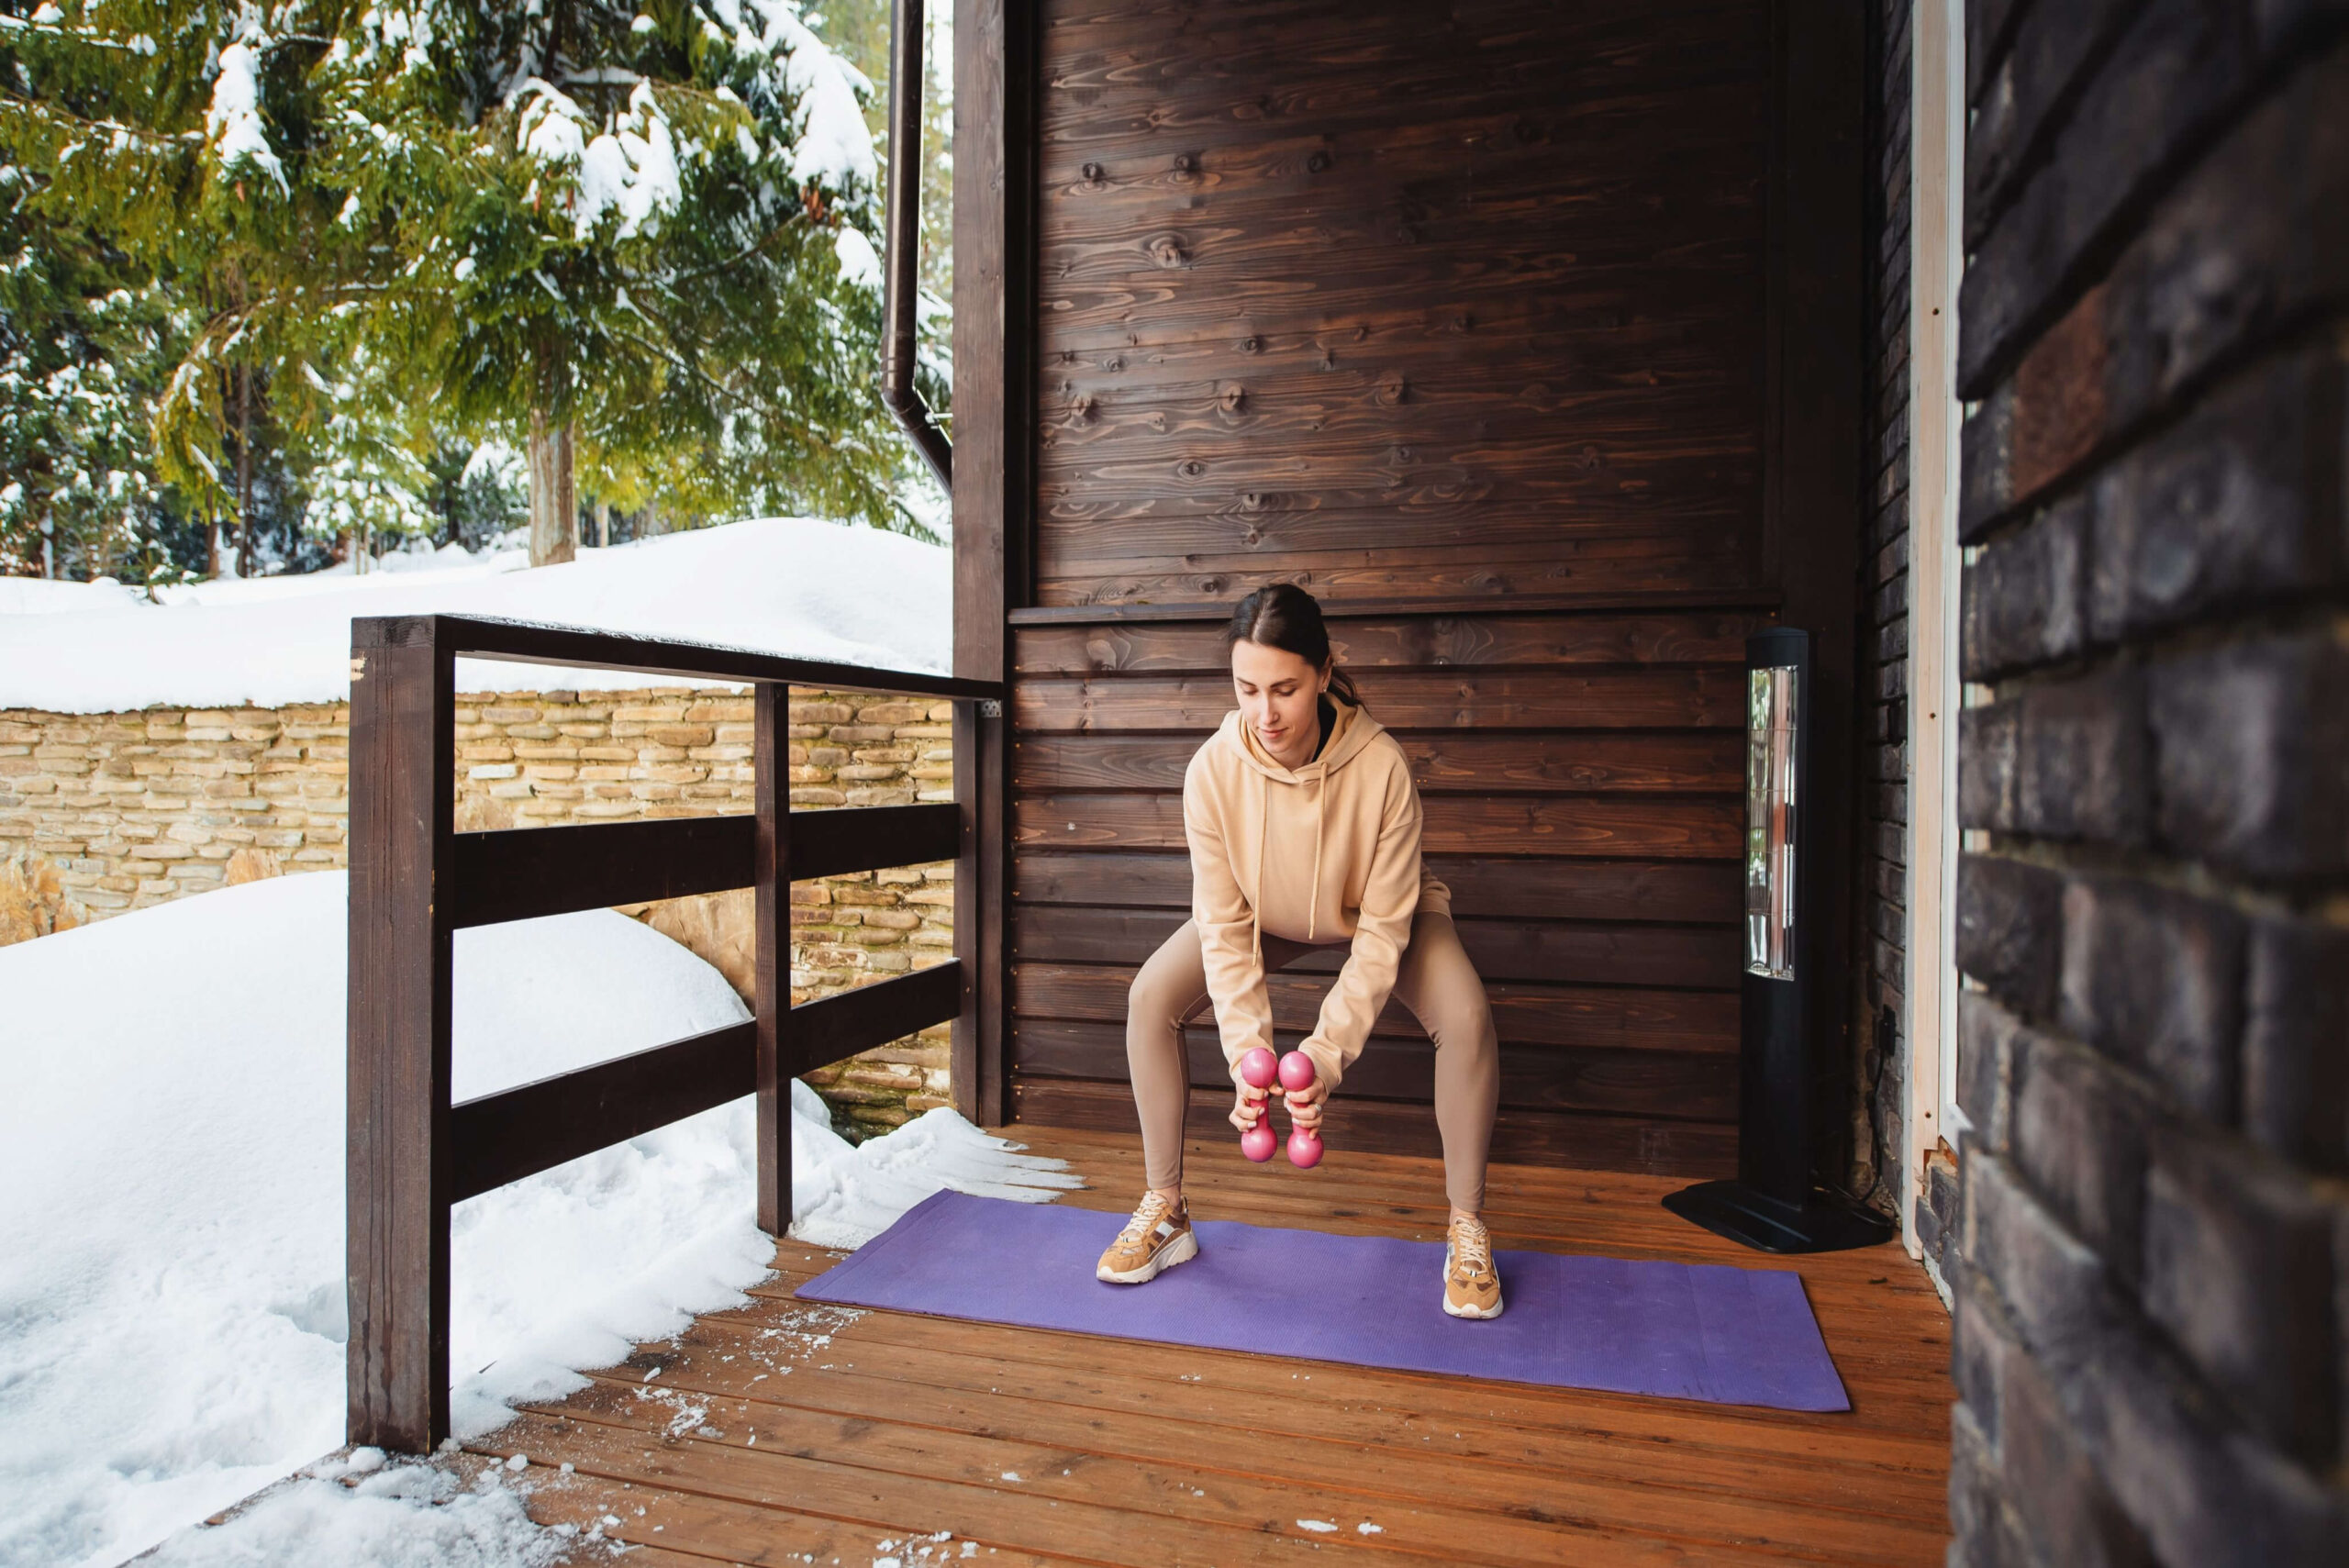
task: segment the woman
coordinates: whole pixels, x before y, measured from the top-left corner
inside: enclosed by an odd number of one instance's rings
[[[1469,1319],[1497,1317],[1504,1307],[1489,1237],[1480,1218],[1486,1161],[1497,1095],[1497,1043],[1486,996],[1453,926],[1448,888],[1421,867],[1419,804],[1403,750],[1368,713],[1347,673],[1336,668],[1318,602],[1286,584],[1253,592],[1239,604],[1226,634],[1238,706],[1186,770],[1183,806],[1193,874],[1193,915],[1141,969],[1130,989],[1127,1037],[1130,1070],[1142,1131],[1149,1188],[1128,1226],[1099,1261],[1099,1279],[1139,1284],[1198,1252],[1180,1184],[1188,1076],[1181,1026],[1210,1002],[1236,1092],[1230,1122],[1244,1132],[1269,1111],[1268,1095],[1241,1080],[1237,1064],[1251,1048],[1275,1046],[1265,976],[1318,946],[1345,944],[1348,955],[1302,1048],[1317,1068],[1317,1084],[1286,1095],[1295,1123],[1318,1130],[1327,1094],[1339,1085],[1391,992],[1410,1009],[1436,1044],[1434,1110],[1441,1133],[1451,1210],[1442,1287],[1444,1311]]]

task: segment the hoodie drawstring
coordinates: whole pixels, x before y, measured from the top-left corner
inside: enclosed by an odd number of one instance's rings
[[[1260,773],[1260,798],[1259,840],[1257,849],[1257,884],[1251,900],[1251,916],[1254,962],[1258,970],[1262,970],[1262,919],[1261,909],[1265,866],[1266,834],[1269,813],[1269,776]]]
[[[1318,918],[1318,899],[1326,819],[1326,804],[1329,792],[1326,772],[1324,776],[1316,782],[1317,807],[1317,827],[1308,913],[1308,942],[1315,939]]]

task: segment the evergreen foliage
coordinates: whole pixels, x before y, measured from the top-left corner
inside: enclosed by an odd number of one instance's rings
[[[26,570],[26,520],[64,514],[116,559],[134,552],[143,509],[250,525],[275,484],[282,511],[323,535],[447,537],[511,517],[513,452],[567,431],[586,497],[683,521],[722,512],[807,511],[926,533],[899,498],[918,466],[877,405],[879,193],[871,82],[818,37],[795,0],[293,1],[233,6],[212,0],[0,0],[0,440],[10,458],[39,444],[75,475],[0,497],[1,570]],[[944,405],[943,334],[924,393]],[[52,404],[75,411],[72,439],[57,436]],[[41,354],[64,325],[81,346]],[[469,486],[473,523],[451,528]]]

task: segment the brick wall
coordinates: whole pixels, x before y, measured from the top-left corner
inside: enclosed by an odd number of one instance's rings
[[[1856,688],[1860,704],[1856,918],[1851,1036],[1857,1054],[1844,1185],[1890,1213],[1898,1208],[1907,1052],[1898,1028],[1905,979],[1906,830],[1908,817],[1906,704],[1909,516],[1909,167],[1911,82],[1909,0],[1878,0],[1873,30],[1876,106],[1872,120],[1871,230],[1878,239],[1872,262],[1872,352],[1874,400],[1869,412],[1874,475],[1864,548]]]
[[[340,704],[68,716],[24,710],[0,711],[0,941],[20,940],[238,881],[346,864],[348,707]],[[458,828],[471,831],[751,811],[751,705],[740,692],[716,691],[540,692],[460,695],[455,715]],[[944,704],[795,691],[788,728],[791,799],[800,808],[952,800],[951,715]],[[952,956],[952,862],[805,882],[793,886],[793,996],[800,1002]],[[942,1026],[807,1076],[851,1127],[886,1128],[948,1098],[948,1041]],[[747,892],[628,908],[716,963],[747,997],[751,985],[751,913]]]
[[[2158,0],[2143,6],[1978,0],[1970,7],[1965,275],[1962,291],[1963,537],[1981,551],[1965,574],[1964,673],[1996,699],[1964,715],[1960,819],[1986,837],[1960,865],[1961,1104],[1967,1116],[1956,1297],[1953,1563],[2341,1564],[2349,1552],[2349,535],[2343,534],[2344,408],[2349,408],[2349,49],[2341,8],[2281,0]]]

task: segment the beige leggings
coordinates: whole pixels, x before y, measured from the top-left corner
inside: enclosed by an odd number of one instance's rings
[[[1453,1206],[1472,1213],[1482,1209],[1488,1145],[1498,1095],[1497,1039],[1486,993],[1448,915],[1422,912],[1415,917],[1392,994],[1412,1012],[1435,1043],[1434,1108],[1444,1155],[1447,1196]],[[1181,1180],[1189,1076],[1181,1028],[1208,1002],[1201,945],[1195,923],[1186,920],[1143,965],[1130,986],[1127,1041],[1130,1078],[1140,1116],[1148,1184],[1153,1188],[1172,1188]],[[1264,969],[1273,973],[1314,948],[1267,934],[1263,939]]]

